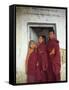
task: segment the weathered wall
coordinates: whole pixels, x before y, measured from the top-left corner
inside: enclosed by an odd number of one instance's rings
[[[17,7],[16,10],[16,70],[18,74],[18,72],[22,72],[25,74],[23,74],[25,78],[24,79],[23,81],[25,81],[26,77],[25,70],[25,63],[27,51],[28,43],[28,39],[27,24],[28,22],[43,23],[56,23],[57,37],[58,41],[59,39],[60,44],[60,48],[61,48],[65,49],[66,45],[65,47],[66,37],[65,35],[66,31],[66,26],[65,22],[66,24],[65,20],[66,22],[65,17],[65,11],[60,9],[61,10],[57,9],[58,10],[54,9],[39,8],[34,8],[34,7],[32,8],[28,7],[30,8],[24,7]],[[23,80],[23,77],[22,78]]]

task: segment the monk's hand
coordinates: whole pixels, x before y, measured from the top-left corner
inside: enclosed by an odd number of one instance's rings
[[[55,50],[54,47],[50,53],[50,55],[54,55],[55,54]]]
[[[38,68],[39,65],[38,61],[36,65]]]

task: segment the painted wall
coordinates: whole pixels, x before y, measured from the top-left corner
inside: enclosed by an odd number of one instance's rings
[[[22,76],[23,81],[21,82],[25,82],[26,78],[25,67],[25,63],[26,57],[28,46],[28,29],[27,24],[28,22],[43,23],[56,23],[57,37],[58,41],[59,39],[60,44],[60,48],[61,48],[65,49],[66,45],[65,47],[66,38],[65,34],[66,36],[66,26],[65,22],[66,24],[65,20],[66,22],[65,17],[65,12],[64,10],[54,9],[39,8],[38,9],[33,7],[34,8],[21,7],[17,7],[16,10],[16,70],[18,75],[19,73],[17,72],[22,72],[24,76],[23,78]]]

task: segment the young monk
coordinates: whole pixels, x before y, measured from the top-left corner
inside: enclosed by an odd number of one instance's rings
[[[38,65],[40,65],[41,75],[41,82],[47,82],[47,76],[46,72],[48,67],[48,63],[47,54],[46,41],[46,37],[44,35],[40,35],[38,41],[38,45],[37,50],[38,48],[38,56],[40,64]]]
[[[30,83],[34,83],[39,82],[41,77],[40,78],[41,73],[40,75],[39,64],[38,60],[37,47],[35,41],[31,40],[29,43],[29,47],[26,61],[26,66],[27,78],[27,82]],[[39,72],[39,76],[38,78],[38,74]]]
[[[47,71],[48,75],[48,80],[49,82],[53,82],[60,81],[60,72],[61,64],[60,57],[60,53],[59,42],[56,38],[55,35],[56,37],[54,30],[50,30],[52,31],[49,31],[49,39],[47,43],[47,47],[48,59],[48,73]]]

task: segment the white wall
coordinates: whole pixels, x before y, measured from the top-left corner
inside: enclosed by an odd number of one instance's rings
[[[31,29],[31,39],[37,42],[38,36],[32,29],[33,28],[29,29],[30,31]]]
[[[30,22],[45,23],[56,23],[57,37],[58,41],[59,39],[60,44],[60,48],[64,48],[65,50],[65,44],[66,40],[65,36],[66,38],[65,34],[66,36],[65,32],[66,34],[66,27],[65,22],[66,24],[65,19],[65,11],[63,10],[49,9],[45,9],[47,8],[42,9],[38,8],[39,9],[33,8],[18,7],[17,6],[16,13],[16,59],[17,65],[16,63],[17,71],[21,71],[24,72],[25,75],[25,63],[27,51],[28,43],[28,35],[27,28],[28,30],[27,25],[27,23]]]

